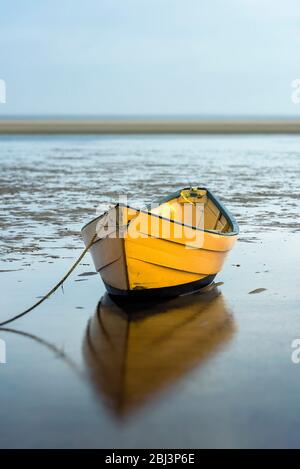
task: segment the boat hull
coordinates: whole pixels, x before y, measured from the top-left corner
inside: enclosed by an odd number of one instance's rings
[[[185,294],[193,293],[198,291],[206,287],[212,283],[216,275],[216,274],[212,275],[209,275],[199,280],[192,282],[174,286],[164,287],[127,290],[118,289],[104,282],[104,284],[108,293],[113,296],[118,296],[136,299],[166,298],[171,298],[179,296]]]
[[[182,243],[174,242],[169,239],[155,238],[130,237],[130,233],[124,238],[115,238],[105,237],[96,241],[90,249],[94,264],[97,271],[101,276],[107,290],[112,295],[136,298],[161,297],[172,297],[196,291],[212,283],[216,275],[220,271],[234,239],[228,238],[226,243],[216,235],[205,234],[202,248],[189,249]],[[88,245],[90,235],[86,235],[85,241]],[[211,239],[213,235],[216,239]]]
[[[237,232],[233,230],[223,233],[217,230],[200,229],[194,226],[180,223],[176,220],[165,217],[155,211],[143,210],[137,210],[122,205],[118,205],[102,216],[97,218],[85,226],[82,231],[84,241],[87,247],[97,232],[98,237],[89,249],[96,269],[100,274],[107,290],[111,295],[137,298],[172,297],[196,291],[210,284],[221,269],[228,253],[232,249],[237,237]],[[216,215],[210,210],[205,219],[216,216],[216,224],[221,223],[223,218],[227,224],[231,221],[226,211],[213,205]]]

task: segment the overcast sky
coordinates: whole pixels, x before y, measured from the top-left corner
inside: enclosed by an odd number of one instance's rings
[[[6,80],[7,104],[0,104],[0,115],[194,115],[289,115],[300,116],[300,107],[291,102],[291,81],[300,77],[300,0],[63,0],[1,0],[0,13],[0,79]]]

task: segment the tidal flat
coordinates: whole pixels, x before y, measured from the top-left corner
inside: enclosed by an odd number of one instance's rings
[[[217,285],[205,292],[157,304],[135,305],[125,308],[109,299],[99,276],[95,274],[91,258],[87,255],[63,287],[30,314],[0,330],[0,338],[6,349],[6,363],[0,363],[0,448],[195,448],[300,447],[300,365],[292,361],[293,341],[300,338],[299,306],[300,202],[300,137],[291,135],[249,136],[62,136],[0,136],[0,289],[1,295],[0,322],[20,312],[46,293],[64,274],[83,249],[80,230],[85,223],[125,195],[132,206],[147,204],[188,185],[205,185],[219,197],[236,217],[240,227],[239,239],[216,280]]]

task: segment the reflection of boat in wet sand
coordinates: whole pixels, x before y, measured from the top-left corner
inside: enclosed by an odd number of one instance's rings
[[[204,361],[223,344],[231,338],[234,328],[232,317],[228,312],[222,296],[216,287],[208,287],[206,292],[177,298],[163,303],[142,305],[117,303],[106,294],[100,301],[94,315],[89,323],[84,344],[84,356],[96,389],[106,399],[108,406],[114,410],[117,415],[123,416],[161,390]]]

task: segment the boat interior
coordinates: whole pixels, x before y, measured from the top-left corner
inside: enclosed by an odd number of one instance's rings
[[[185,189],[181,191],[179,195],[173,198],[153,207],[148,207],[148,212],[173,221],[178,222],[183,225],[194,227],[201,229],[213,231],[217,233],[227,233],[232,231],[232,225],[230,221],[216,204],[205,189]],[[103,218],[104,225],[112,225],[115,223],[120,226],[125,226],[138,215],[141,211],[128,206],[117,205],[114,209],[109,212],[109,218]]]
[[[220,209],[216,205],[210,197],[205,189],[186,189],[180,192],[180,196],[170,200],[150,210],[153,213],[158,215],[184,224],[202,229],[225,233],[231,231],[231,225]]]

